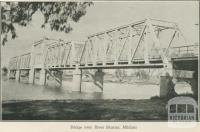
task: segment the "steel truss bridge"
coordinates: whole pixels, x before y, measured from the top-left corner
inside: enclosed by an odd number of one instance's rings
[[[61,40],[43,39],[34,43],[31,48],[30,52],[11,58],[9,64],[9,70],[11,74],[13,71],[16,80],[20,80],[20,71],[25,70],[29,70],[29,83],[34,83],[35,70],[40,70],[40,84],[45,86],[46,80],[46,74],[48,74],[54,78],[59,84],[62,84],[62,70],[66,70],[73,69],[73,83],[76,87],[72,88],[76,91],[81,91],[82,69],[99,69],[93,76],[94,84],[103,90],[103,73],[101,69],[132,68],[162,68],[173,77],[179,78],[183,78],[191,84],[194,93],[197,93],[198,83],[198,75],[196,76],[198,72],[198,56],[199,44],[193,45],[188,44],[177,24],[173,22],[151,19],[146,19],[144,20],[114,28],[101,32],[93,34],[87,37],[86,41],[82,42],[71,41],[67,42]],[[169,83],[172,81],[166,76],[161,75],[160,80],[160,96],[167,96],[169,92]],[[59,73],[56,77],[51,71],[57,71]]]
[[[11,58],[9,64],[9,70],[26,69],[31,69],[33,68],[38,69],[42,68],[55,69],[73,69],[78,66],[78,68],[84,69],[113,68],[150,68],[165,67],[169,61],[173,60],[184,59],[198,59],[198,53],[199,45],[188,45],[183,35],[178,27],[176,23],[159,20],[151,19],[146,19],[141,21],[126,25],[118,27],[88,36],[86,42],[66,42],[59,40],[43,39],[34,43],[34,44],[31,48],[31,52],[27,53]]]

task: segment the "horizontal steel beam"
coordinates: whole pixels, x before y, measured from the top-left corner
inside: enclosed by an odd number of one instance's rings
[[[146,19],[141,21],[140,21],[126,25],[121,26],[114,28],[104,31],[90,35],[89,37],[88,35],[88,38],[92,38],[90,37],[101,35],[106,33],[113,32],[113,31],[125,28],[129,28],[127,27],[132,26],[140,24],[145,23]]]
[[[193,60],[197,60],[198,62],[198,56],[193,56],[195,57],[178,57],[180,58],[177,57],[171,58],[171,61],[182,61]]]
[[[178,46],[174,47],[174,46],[170,48],[174,49],[172,48],[178,48],[191,47],[199,47],[200,45],[198,44],[194,45],[188,45]]]
[[[126,64],[122,65],[124,64],[118,65],[107,65],[93,66],[81,66],[78,68],[83,69],[116,69],[123,68],[121,69],[126,68],[163,68],[164,67],[163,63],[158,63],[160,64]]]

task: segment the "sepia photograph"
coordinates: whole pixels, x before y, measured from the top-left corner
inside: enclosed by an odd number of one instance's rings
[[[111,122],[121,121],[130,122],[173,122],[188,122],[194,123],[199,121],[198,109],[199,91],[198,87],[199,75],[199,1],[60,1],[56,2],[48,1],[33,2],[27,1],[19,2],[3,1],[0,3],[1,11],[1,91],[2,113],[2,121],[53,121],[57,122],[68,121],[98,121],[102,122],[106,121]]]

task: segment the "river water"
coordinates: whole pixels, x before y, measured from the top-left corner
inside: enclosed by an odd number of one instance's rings
[[[104,83],[104,87],[103,92],[99,89],[95,89],[95,88],[92,82],[82,82],[81,86],[82,88],[82,92],[72,92],[73,86],[72,82],[68,80],[66,82],[66,80],[62,82],[62,87],[58,87],[58,86],[59,85],[54,82],[49,81],[47,82],[47,86],[43,86],[37,85],[37,81],[36,79],[36,84],[28,84],[26,80],[19,83],[14,80],[8,80],[6,79],[2,81],[2,98],[4,101],[9,100],[49,100],[70,99],[137,99],[149,99],[154,96],[158,96],[160,91],[159,86],[159,85],[154,84],[140,83],[136,83],[132,84],[124,83],[108,82]],[[178,93],[185,93],[192,92],[190,88],[188,89],[185,84],[182,85],[178,84],[181,86],[176,87],[175,91]]]
[[[5,80],[3,81],[2,82],[2,98],[4,101],[7,100],[34,100],[65,99],[148,99],[152,97],[152,96],[156,96],[159,95],[159,85],[145,84],[147,85],[137,84],[113,83],[104,83],[104,88],[103,92],[92,87],[92,82],[82,82],[82,92],[72,92],[72,83],[69,81],[63,81],[63,85],[59,89],[59,87],[48,82],[48,86],[42,86],[35,84],[36,85],[25,83],[20,82],[22,83],[17,82],[14,80]]]

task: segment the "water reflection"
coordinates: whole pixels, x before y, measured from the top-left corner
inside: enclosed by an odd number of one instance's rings
[[[22,79],[20,84],[14,80],[6,80],[2,82],[2,96],[3,100],[34,100],[65,99],[148,99],[152,97],[152,96],[156,96],[159,95],[159,87],[158,85],[146,84],[138,84],[116,83],[104,83],[104,89],[102,93],[100,89],[95,89],[92,82],[82,82],[82,91],[80,92],[73,92],[72,89],[72,83],[69,81],[63,81],[63,86],[61,87],[54,82],[48,82],[48,86],[40,86],[36,84],[35,85],[31,84],[27,84],[27,80],[26,79]]]

